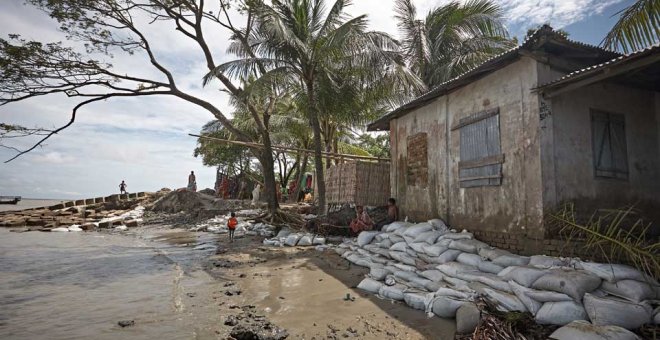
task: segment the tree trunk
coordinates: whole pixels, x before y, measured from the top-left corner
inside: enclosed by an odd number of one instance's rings
[[[315,96],[314,92],[313,81],[309,81],[307,84],[308,96],[309,103],[308,104],[308,114],[313,133],[314,153],[317,189],[316,188],[315,196],[318,200],[318,206],[320,215],[325,215],[327,210],[326,201],[326,194],[324,176],[322,149],[321,130],[317,109],[315,103]]]
[[[264,147],[261,156],[259,159],[263,169],[264,183],[264,194],[268,207],[269,213],[274,214],[279,208],[279,203],[277,197],[277,184],[275,178],[274,162],[271,141],[267,131],[262,134]]]

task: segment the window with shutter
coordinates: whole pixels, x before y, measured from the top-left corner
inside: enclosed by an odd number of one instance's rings
[[[428,168],[427,137],[427,133],[419,133],[407,137],[407,184],[413,186],[417,186],[421,188],[426,188],[428,183]]]
[[[499,108],[476,113],[460,120],[453,130],[460,129],[460,151],[459,174],[460,187],[467,188],[472,187],[501,185],[502,177],[502,164],[504,161],[504,156],[501,151],[500,139],[499,116]]]
[[[594,170],[596,177],[612,178],[628,180],[628,169],[627,146],[625,130],[625,118],[623,114],[617,114],[591,109],[592,135],[592,142]]]

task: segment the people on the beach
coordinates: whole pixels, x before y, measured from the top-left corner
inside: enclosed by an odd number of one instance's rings
[[[127,185],[123,179],[119,186],[120,190],[120,194],[127,194],[126,187],[127,189]]]
[[[236,216],[234,212],[231,212],[230,218],[227,223],[228,231],[229,229],[229,234],[230,242],[234,242],[234,233],[238,223]]]
[[[378,223],[376,227],[376,230],[380,231],[384,226],[399,220],[399,210],[396,204],[396,200],[394,198],[390,198],[388,199],[387,210],[387,218],[384,220]]]
[[[196,192],[197,188],[196,182],[196,178],[193,170],[191,172],[188,178],[188,184],[187,189],[190,191]]]
[[[350,225],[350,229],[354,236],[365,230],[371,230],[373,226],[373,223],[370,217],[366,211],[363,206],[359,205],[356,208],[356,218],[351,221]]]

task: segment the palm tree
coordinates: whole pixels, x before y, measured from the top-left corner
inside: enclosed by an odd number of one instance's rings
[[[600,45],[614,50],[619,49],[626,53],[644,48],[650,45],[657,44],[660,40],[660,0],[637,0],[636,2],[616,14],[620,14],[619,19],[604,39]]]
[[[348,110],[330,111],[332,107],[339,107],[343,103],[350,103],[351,98],[365,99],[386,93],[394,95],[394,91],[385,91],[386,85],[406,83],[415,85],[407,87],[414,89],[421,85],[414,75],[408,72],[401,58],[397,42],[385,33],[366,30],[367,20],[365,15],[349,18],[345,12],[351,0],[338,0],[327,10],[323,0],[272,0],[270,5],[261,0],[254,0],[246,2],[254,13],[258,28],[252,31],[248,39],[254,53],[246,53],[243,43],[232,46],[232,51],[242,58],[218,66],[215,72],[226,72],[235,76],[244,77],[255,72],[259,74],[253,85],[254,90],[265,91],[277,88],[290,92],[306,112],[312,131],[316,174],[318,203],[322,213],[326,210],[324,173],[322,153],[323,149],[321,119],[338,113],[348,114]],[[366,94],[344,98],[336,96],[351,88],[358,89],[352,93],[362,93],[366,89]]]
[[[427,86],[431,88],[445,81],[463,73],[489,58],[515,46],[515,42],[509,39],[503,23],[503,10],[491,0],[469,0],[463,4],[455,1],[443,6],[432,9],[423,20],[417,18],[417,11],[411,0],[396,0],[395,7],[396,18],[406,59],[410,68],[422,78]]]

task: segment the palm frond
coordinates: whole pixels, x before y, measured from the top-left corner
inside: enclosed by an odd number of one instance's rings
[[[601,46],[614,50],[622,50],[625,54],[660,42],[660,0],[638,0],[627,8],[616,14],[620,14],[619,19],[601,43]]]

